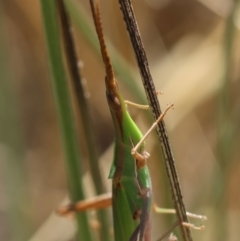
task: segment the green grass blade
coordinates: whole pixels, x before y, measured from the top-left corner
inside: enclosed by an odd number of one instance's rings
[[[216,154],[219,165],[219,168],[216,168],[215,175],[212,188],[213,190],[213,196],[212,198],[216,204],[215,209],[215,229],[216,239],[220,241],[228,240],[227,225],[228,224],[227,219],[228,212],[227,205],[227,188],[226,184],[230,178],[229,177],[229,170],[232,166],[233,162],[233,158],[232,157],[233,153],[234,135],[233,136],[234,127],[238,125],[238,121],[234,123],[233,115],[231,115],[231,112],[234,108],[231,107],[231,88],[233,76],[232,75],[233,63],[234,43],[236,31],[234,22],[238,7],[236,6],[239,4],[239,0],[235,0],[230,13],[226,21],[226,25],[224,43],[223,47],[224,49],[224,75],[222,79],[222,86],[220,90],[219,107],[217,119],[218,120],[217,127],[218,127],[217,150]],[[219,220],[223,220],[220,223]]]
[[[83,137],[86,142],[87,146],[89,163],[91,174],[95,187],[96,194],[101,194],[106,193],[106,188],[104,185],[104,178],[100,171],[99,162],[94,132],[93,123],[91,116],[91,111],[89,103],[86,97],[85,89],[79,69],[77,65],[78,61],[72,33],[71,32],[71,27],[67,12],[63,0],[58,0],[59,16],[61,23],[63,40],[66,57],[69,71],[77,100],[78,107],[83,127]],[[100,234],[101,240],[109,241],[111,240],[110,235],[109,223],[107,210],[98,210],[97,213],[98,219],[101,224]]]
[[[80,175],[81,171],[80,162],[80,156],[74,121],[71,106],[69,93],[67,83],[66,74],[64,68],[61,51],[60,38],[58,28],[58,22],[55,1],[51,0],[41,0],[42,13],[45,31],[48,54],[49,61],[52,78],[52,85],[54,91],[62,137],[64,146],[67,174],[70,192],[72,202],[75,202],[79,200],[84,199],[84,195],[82,185],[80,181]],[[92,240],[88,224],[86,213],[76,214],[78,226],[78,239],[81,240],[88,241]]]

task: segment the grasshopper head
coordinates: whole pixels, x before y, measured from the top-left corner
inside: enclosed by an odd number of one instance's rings
[[[108,103],[110,110],[116,113],[123,112],[121,111],[125,110],[125,104],[120,94],[117,81],[114,79],[109,81],[108,78],[108,77],[105,78],[106,88],[106,95]]]

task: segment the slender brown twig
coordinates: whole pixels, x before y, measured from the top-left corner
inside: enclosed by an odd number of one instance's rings
[[[156,91],[149,68],[147,59],[146,55],[140,35],[134,13],[132,5],[130,0],[119,0],[120,5],[121,9],[124,19],[134,50],[139,68],[141,75],[144,88],[155,119],[156,120],[162,114],[160,107],[159,102],[156,95]],[[166,130],[165,125],[163,120],[158,125],[157,131],[161,145],[162,150],[169,182],[170,184],[172,195],[173,200],[176,211],[178,217],[179,223],[188,223],[185,207],[179,182],[174,160]],[[183,240],[188,241],[193,241],[189,227],[184,226],[180,224]]]

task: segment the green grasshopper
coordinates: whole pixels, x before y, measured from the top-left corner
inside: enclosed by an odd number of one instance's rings
[[[99,41],[103,60],[105,67],[106,75],[105,79],[106,91],[106,96],[114,125],[116,138],[115,139],[114,159],[110,171],[109,178],[112,179],[112,205],[114,225],[114,231],[115,241],[133,241],[138,240],[150,241],[150,224],[149,220],[152,203],[151,180],[148,168],[146,164],[149,155],[144,149],[143,135],[130,116],[123,98],[119,90],[117,82],[114,75],[114,71],[106,48],[101,24],[100,13],[98,2],[94,5],[93,0],[90,0],[91,8],[95,26]],[[159,117],[159,121],[162,119],[166,112]]]
[[[81,211],[93,208],[98,209],[107,207],[112,205],[114,225],[114,231],[115,241],[151,241],[150,216],[152,205],[152,200],[151,181],[149,171],[147,165],[147,160],[150,156],[145,150],[145,145],[144,141],[151,131],[156,127],[158,122],[162,120],[166,113],[173,105],[169,105],[167,108],[144,136],[130,116],[125,103],[132,104],[124,100],[119,90],[117,82],[114,75],[114,71],[109,57],[104,39],[98,2],[94,4],[93,0],[90,0],[91,8],[95,26],[99,41],[103,60],[105,67],[106,75],[105,80],[106,92],[106,96],[115,130],[115,142],[114,159],[110,171],[109,178],[112,179],[112,195],[106,195],[90,201],[83,201],[77,204],[68,205],[68,207],[59,209],[59,214],[66,214],[70,211]]]

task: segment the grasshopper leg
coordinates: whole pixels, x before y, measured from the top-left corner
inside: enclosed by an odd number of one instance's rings
[[[159,207],[154,203],[152,207],[153,207],[154,212],[164,214],[176,214],[176,210],[175,209],[171,209],[163,208]],[[188,212],[186,212],[186,215],[191,218],[194,218],[199,219],[203,221],[207,220],[207,217],[205,215],[201,215]]]
[[[56,212],[60,215],[63,216],[65,216],[70,214],[73,212],[81,212],[94,209],[101,209],[109,207],[112,205],[112,195],[111,193],[108,193],[100,195],[99,196],[84,200],[80,201],[76,203],[71,204],[64,206],[59,207]]]
[[[139,104],[126,100],[124,100],[124,101],[126,105],[130,105],[137,108],[141,109],[146,110],[150,109],[150,106],[148,105],[143,105]]]
[[[126,105],[130,105],[137,108],[141,109],[146,110],[150,109],[150,106],[148,105],[143,105],[132,102],[133,101],[124,100],[124,101]],[[157,95],[162,94],[164,93],[160,91],[156,91],[156,93]]]
[[[175,209],[171,209],[161,208],[159,207],[155,204],[153,204],[153,210],[157,213],[172,214],[176,214],[176,213]],[[195,213],[186,212],[186,215],[191,218],[201,219],[203,221],[207,220],[207,217],[203,215],[193,214]],[[198,226],[193,225],[195,224],[189,223],[182,223],[182,225],[183,225],[190,228],[197,230],[201,230],[204,229],[204,225]]]
[[[150,227],[149,228],[150,224],[149,219],[148,207],[150,200],[150,189],[149,189],[142,191],[147,194],[144,194],[144,202],[143,207],[141,211],[140,221],[138,226],[137,226],[129,240],[130,241],[138,241],[136,240],[143,241],[141,240],[149,241],[151,240],[150,231],[149,233]]]
[[[131,152],[134,157],[136,157],[138,148],[141,146],[141,145],[146,139],[149,135],[157,126],[160,121],[162,121],[168,110],[174,106],[173,104],[170,104],[166,109],[158,118],[153,124],[150,128],[145,134],[143,137],[132,150]]]
[[[168,236],[170,233],[169,239],[168,237],[168,241],[174,241],[178,239],[173,235],[172,236],[172,232],[178,225],[179,227],[180,223],[179,221],[176,221],[169,230],[168,230],[158,239],[157,240],[157,241],[161,241],[162,240]],[[193,228],[199,230],[201,230],[205,227],[201,226],[203,227],[197,227],[189,223],[183,223],[181,224],[190,228]]]
[[[145,240],[149,240],[150,241],[150,233],[148,232],[146,232],[148,225],[150,225],[149,218],[148,206],[150,201],[150,191],[149,189],[145,198],[140,221],[140,234],[139,232],[140,237],[139,241],[143,240],[143,237],[145,237],[144,241]]]

